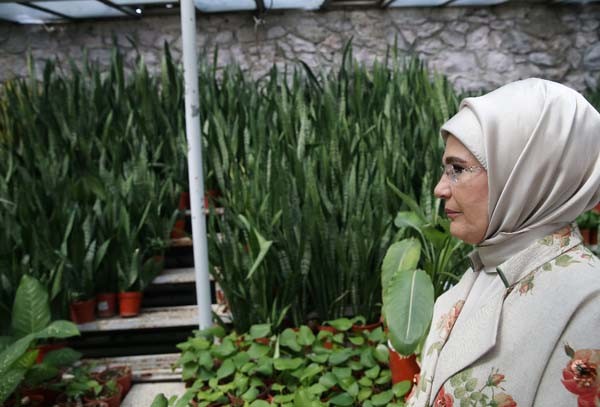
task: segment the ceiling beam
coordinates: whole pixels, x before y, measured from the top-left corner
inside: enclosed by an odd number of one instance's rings
[[[66,15],[56,11],[49,9],[45,7],[34,4],[27,2],[18,2],[17,4],[30,8],[50,14],[69,21],[76,21],[77,19],[71,16]]]
[[[96,0],[103,4],[107,6],[115,9],[127,15],[137,18],[141,18],[141,15],[138,14],[133,11],[127,7],[124,7],[120,5],[118,5],[109,0]]]

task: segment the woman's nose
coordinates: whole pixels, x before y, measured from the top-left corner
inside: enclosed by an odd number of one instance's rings
[[[450,181],[449,177],[442,173],[440,179],[434,189],[434,195],[438,198],[448,200],[451,196],[451,190]]]

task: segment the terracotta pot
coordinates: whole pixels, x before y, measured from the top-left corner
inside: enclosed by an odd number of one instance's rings
[[[67,344],[63,342],[61,343],[44,344],[36,346],[37,351],[38,349],[38,354],[36,359],[36,363],[38,364],[42,362],[46,354],[52,351],[65,348]]]
[[[582,229],[580,230],[583,238],[584,244],[589,245],[594,245],[598,244],[598,229],[594,228],[592,229]]]
[[[359,333],[365,331],[371,332],[382,325],[382,321],[379,321],[371,324],[361,325],[353,325],[352,327],[352,331],[356,333]]]
[[[106,318],[114,316],[116,313],[116,301],[117,297],[116,293],[101,293],[96,295],[96,302],[97,316],[101,318]]]
[[[90,299],[88,300],[80,301],[76,301],[70,304],[70,314],[71,320],[77,324],[81,324],[94,321],[96,319],[95,315],[96,301],[95,299]]]
[[[389,361],[392,378],[392,385],[404,381],[409,381],[412,383],[414,376],[420,372],[420,368],[416,361],[416,355],[414,354],[407,356],[401,355],[394,350],[390,345],[389,348],[390,363]]]
[[[129,391],[132,385],[132,370],[130,366],[124,365],[116,366],[108,367],[97,375],[96,377],[99,382],[103,384],[111,380],[111,379],[115,379],[117,383],[122,389],[121,400],[125,397]]]
[[[221,196],[221,194],[219,190],[215,189],[210,189],[205,191],[204,200],[204,209],[208,209],[210,205],[214,206],[214,202],[215,198],[217,198]]]
[[[185,231],[186,225],[185,219],[179,219],[177,220],[176,220],[174,225],[171,231],[170,236],[172,239],[179,239],[187,236],[186,229]]]
[[[142,293],[138,291],[136,292],[123,292],[119,293],[119,311],[121,317],[132,317],[138,315],[141,307]]]
[[[105,403],[109,407],[119,407],[121,403],[121,397],[122,389],[118,383],[117,385],[118,391],[114,395],[106,397],[100,396],[96,398],[92,398],[90,397],[84,396],[84,400],[85,404],[92,403],[100,401]]]

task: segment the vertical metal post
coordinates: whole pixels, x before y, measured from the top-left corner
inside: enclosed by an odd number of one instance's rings
[[[184,71],[186,130],[188,153],[188,171],[190,195],[193,242],[193,250],[195,270],[197,303],[200,329],[206,328],[212,325],[212,310],[208,264],[208,252],[206,226],[206,222],[204,210],[204,190],[202,156],[202,147],[199,105],[198,74],[196,44],[196,20],[193,0],[181,0],[180,7],[182,34],[182,44]]]

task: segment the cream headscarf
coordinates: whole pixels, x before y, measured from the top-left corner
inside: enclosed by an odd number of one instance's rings
[[[463,99],[459,113],[442,126],[442,135],[453,134],[475,155],[488,172],[489,202],[489,224],[484,240],[478,246],[479,257],[485,267],[495,267],[543,236],[569,224],[580,214],[596,205],[600,200],[600,114],[576,91],[554,82],[534,78],[511,83],[483,96]]]

